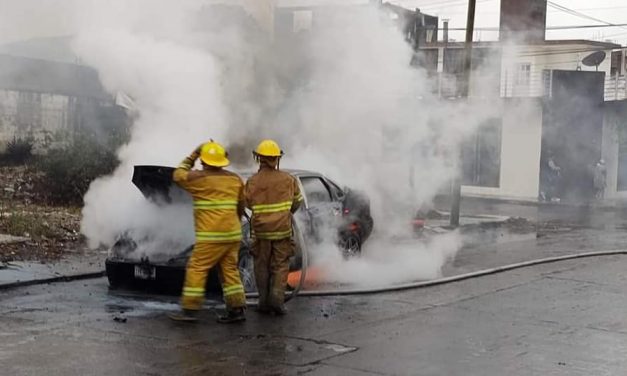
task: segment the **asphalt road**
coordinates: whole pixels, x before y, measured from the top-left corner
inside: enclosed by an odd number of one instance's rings
[[[11,290],[0,294],[0,375],[296,375],[612,375],[627,374],[627,300],[625,294],[627,283],[627,256],[611,256],[544,265],[427,289],[377,295],[345,297],[301,298],[289,303],[290,314],[285,318],[265,317],[248,311],[248,321],[242,325],[223,326],[216,323],[210,306],[197,325],[174,324],[165,315],[177,306],[171,299],[113,295],[108,292],[105,279],[52,284]]]

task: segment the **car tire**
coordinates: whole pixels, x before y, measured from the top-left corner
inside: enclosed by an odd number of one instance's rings
[[[348,233],[341,235],[340,243],[340,247],[343,253],[344,257],[348,258],[358,256],[361,254],[361,246],[362,246],[360,237],[356,234],[352,233]]]
[[[360,234],[361,236],[361,240],[362,242],[369,238],[373,230],[374,226],[374,222],[372,217],[368,214],[367,216],[362,217],[361,222],[362,233]]]
[[[252,256],[247,249],[241,250],[239,255],[238,266],[243,287],[246,293],[252,293],[257,292],[257,288],[256,283],[254,272],[254,260]]]

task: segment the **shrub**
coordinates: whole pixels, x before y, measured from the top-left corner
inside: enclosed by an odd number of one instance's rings
[[[5,152],[0,156],[0,160],[5,164],[12,165],[19,165],[24,164],[30,160],[33,155],[32,153],[34,145],[34,140],[31,138],[19,138],[15,137],[7,143],[7,147]]]
[[[50,150],[46,155],[41,158],[38,164],[38,168],[43,174],[39,183],[40,188],[48,202],[55,204],[82,204],[82,199],[89,187],[90,183],[98,177],[112,173],[118,163],[117,157],[110,145],[101,143],[97,138],[89,135],[82,134],[75,136],[73,140],[62,147]]]
[[[5,214],[0,220],[0,229],[9,235],[18,236],[28,236],[34,239],[38,240],[42,238],[57,238],[64,235],[57,230],[51,227],[40,215],[15,211],[14,212]]]

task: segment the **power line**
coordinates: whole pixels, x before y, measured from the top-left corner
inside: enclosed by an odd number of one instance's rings
[[[624,28],[627,24],[627,23],[620,23],[622,24],[600,25],[581,25],[559,26],[550,26],[546,27],[546,30],[560,30],[581,29],[598,28],[619,27]],[[501,29],[498,27],[476,27],[475,30],[486,31],[498,31]],[[449,28],[449,30],[454,31],[465,31],[465,28]]]
[[[502,54],[505,56],[524,57],[534,57],[553,56],[584,53],[591,53],[601,51],[607,51],[607,48],[600,48],[575,48],[562,50],[552,51],[542,51],[538,50],[534,51],[522,51],[518,53],[514,53],[510,54],[506,53]],[[462,48],[449,49],[456,51],[461,54]],[[474,47],[480,50],[483,48],[478,47]],[[486,49],[491,49],[491,47],[486,47]],[[429,49],[428,47],[425,49]]]
[[[610,10],[623,9],[627,9],[627,6],[617,6],[613,7],[609,7],[589,8],[575,8],[572,10],[583,11],[581,10],[592,11]],[[500,10],[492,10],[490,11],[482,11],[481,14],[483,15],[488,14],[492,15],[496,15],[500,14]],[[447,11],[446,13],[447,15],[462,14],[466,12],[460,9],[461,10]],[[548,13],[560,13],[564,11],[555,9],[553,10],[549,10]]]
[[[467,0],[447,0],[443,1],[431,2],[418,5],[419,9],[432,8],[444,8],[459,7],[464,6],[468,4]],[[495,1],[497,0],[477,0],[477,3],[482,3]]]
[[[548,1],[548,5],[554,8],[562,11],[569,14],[582,18],[591,20],[602,23],[606,25],[613,26],[619,26],[617,25],[585,14],[580,12],[573,9],[568,8],[556,3],[552,2],[553,1]]]
[[[573,8],[573,10],[578,11],[589,11],[608,10],[623,9],[627,9],[627,6],[611,6],[609,7],[604,7],[584,8]]]

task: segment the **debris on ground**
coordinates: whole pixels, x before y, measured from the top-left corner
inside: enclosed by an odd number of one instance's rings
[[[4,234],[0,234],[0,244],[4,245],[11,244],[22,243],[26,242],[30,240],[30,238],[26,237],[16,236]]]
[[[0,245],[0,262],[21,261],[36,261],[45,262],[57,260],[69,252],[82,252],[87,249],[84,239],[80,233],[80,207],[51,206],[44,203],[44,193],[39,192],[40,188],[35,182],[39,173],[32,168],[21,166],[13,167],[0,167],[0,175],[4,176],[0,187]]]

